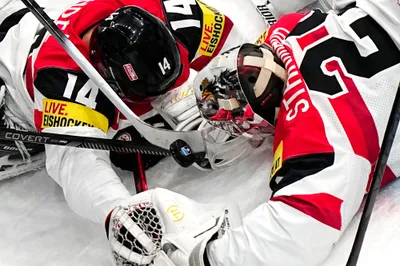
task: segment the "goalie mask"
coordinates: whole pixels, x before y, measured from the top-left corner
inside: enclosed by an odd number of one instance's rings
[[[253,150],[261,145],[267,136],[274,133],[275,115],[280,105],[283,94],[283,90],[287,79],[287,74],[282,61],[278,58],[270,47],[266,45],[259,46],[252,44],[245,44],[239,47],[234,48],[214,58],[207,67],[198,74],[194,82],[194,86],[198,108],[203,116],[208,122],[209,126],[207,130],[203,130],[203,136],[206,142],[208,159],[213,169],[229,166],[239,159],[247,157]],[[220,136],[225,134],[225,138]]]

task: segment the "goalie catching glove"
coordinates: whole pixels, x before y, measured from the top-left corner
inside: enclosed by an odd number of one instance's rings
[[[209,265],[205,253],[208,242],[221,237],[229,229],[240,225],[242,220],[238,208],[234,206],[207,204],[200,204],[184,196],[165,189],[154,189],[135,195],[123,202],[111,212],[106,222],[106,230],[110,245],[114,265],[150,266],[180,266],[193,265],[200,266]]]

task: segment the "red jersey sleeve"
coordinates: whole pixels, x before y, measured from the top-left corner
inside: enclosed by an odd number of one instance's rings
[[[283,15],[275,24],[270,27],[262,34],[259,37],[256,41],[256,45],[260,45],[264,43],[271,45],[269,38],[272,32],[277,28],[283,28],[287,30],[287,32],[291,32],[296,26],[298,23],[305,15],[300,13],[292,13],[284,15]]]

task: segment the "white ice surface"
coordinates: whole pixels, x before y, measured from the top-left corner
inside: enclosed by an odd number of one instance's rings
[[[109,250],[103,227],[86,221],[73,213],[66,204],[61,188],[42,170],[0,183],[0,266],[20,266],[75,265],[111,266]],[[164,187],[186,195],[201,202],[238,202],[244,215],[269,198],[270,194],[268,179],[272,157],[268,142],[265,146],[239,165],[226,170],[217,172],[203,172],[194,168],[182,169],[171,159],[166,159],[147,172],[149,188]],[[400,181],[395,181],[381,191],[377,201],[358,265],[360,266],[399,265],[397,252],[400,244]],[[263,22],[249,5],[243,4],[245,0],[209,0],[204,2],[210,3],[235,20],[251,40],[263,31]],[[344,266],[353,240],[359,216],[358,216],[343,236],[341,241],[323,266]],[[124,184],[134,193],[131,173],[118,171]],[[293,0],[284,0],[280,9],[288,12],[301,6],[297,3],[288,9]],[[298,0],[308,2],[310,0]]]
[[[28,265],[32,266],[53,265],[85,265],[110,266],[109,252],[103,227],[86,221],[77,216],[68,208],[61,191],[57,184],[42,170],[32,174],[28,174],[0,183],[0,265],[15,266]],[[238,202],[244,215],[269,198],[268,177],[272,155],[268,143],[249,158],[236,166],[227,170],[216,172],[203,172],[193,168],[184,169],[177,166],[171,158],[166,159],[148,172],[148,181],[150,188],[159,187],[164,187],[191,197],[201,202]],[[358,266],[398,265],[398,256],[397,251],[400,244],[400,228],[398,224],[400,220],[400,181],[395,181],[381,191],[376,204],[359,262]],[[356,223],[353,221],[341,241],[334,250],[331,256],[323,266],[344,266],[354,237]],[[125,185],[134,192],[131,174],[127,172],[119,172]]]

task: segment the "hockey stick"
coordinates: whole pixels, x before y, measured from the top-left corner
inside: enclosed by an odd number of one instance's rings
[[[328,11],[332,10],[332,6],[329,4],[327,0],[320,0],[318,1],[324,12],[328,12]]]
[[[200,131],[177,131],[165,130],[152,127],[141,120],[122,100],[76,47],[36,2],[35,0],[21,0],[25,5],[59,43],[83,71],[92,81],[127,119],[146,140],[155,145],[169,150],[171,146],[176,146],[176,141],[183,142],[186,144],[186,148],[194,152],[204,152],[205,149],[202,135]]]
[[[249,0],[250,2],[264,20],[265,23],[267,27],[265,31],[257,38],[254,43],[257,45],[260,45],[264,43],[267,37],[268,33],[270,27],[277,22],[277,21],[274,15],[271,10],[273,6],[271,5],[269,0]]]
[[[360,253],[365,235],[370,219],[375,202],[386,167],[388,158],[390,153],[395,136],[398,126],[400,118],[400,83],[398,88],[388,122],[386,129],[377,163],[374,172],[371,183],[370,190],[367,196],[366,201],[355,239],[349,258],[347,262],[346,266],[356,266]]]
[[[269,0],[250,0],[251,3],[254,7],[263,18],[265,21],[268,27],[269,27],[276,23],[277,21],[274,15],[271,11],[271,8],[272,6]]]
[[[134,183],[137,194],[138,193],[148,190],[148,187],[146,177],[145,169],[144,167],[144,163],[142,159],[142,155],[139,153],[138,153],[134,155],[137,163],[137,167],[133,169]]]
[[[116,152],[139,153],[153,155],[171,155],[170,151],[161,148],[153,145],[145,145],[130,141],[123,141],[99,138],[75,136],[50,133],[42,133],[30,131],[24,131],[12,129],[2,128],[0,130],[0,139],[10,141],[20,141],[25,143],[40,144],[44,144],[64,146],[82,148],[102,150],[108,150]]]
[[[15,145],[15,141],[1,140],[0,141],[0,154],[8,153],[11,154],[20,153],[20,152],[16,144]],[[44,149],[39,149],[37,144],[29,145],[25,145],[26,151],[28,151],[30,154],[35,153],[40,150],[41,151],[43,150],[44,152]]]
[[[142,156],[139,152],[155,155],[171,155],[171,153],[156,146],[150,145],[139,145],[131,142],[116,140],[111,140],[96,138],[90,138],[70,136],[55,134],[48,134],[35,132],[17,131],[19,130],[0,128],[0,153],[4,153],[4,152],[12,154],[19,153],[19,151],[15,141],[23,141],[28,152],[33,152],[37,148],[37,144],[49,144],[49,142],[53,144],[73,147],[106,150],[111,150],[117,152],[126,152],[135,154],[134,158],[137,162],[132,170],[134,179],[134,183],[137,194],[148,189],[145,171]],[[106,140],[107,143],[102,142]],[[32,146],[28,144],[34,144]]]
[[[185,144],[177,141],[172,145],[170,151],[151,144],[141,144],[134,141],[124,141],[90,137],[86,137],[69,135],[39,132],[15,130],[15,129],[0,128],[0,140],[13,141],[20,141],[25,143],[55,145],[91,149],[104,150],[108,150],[116,152],[121,152],[142,154],[155,155],[161,155],[165,156],[172,155],[176,162],[183,167],[188,167],[198,160],[204,158],[205,154],[204,152],[192,153],[186,149]]]

